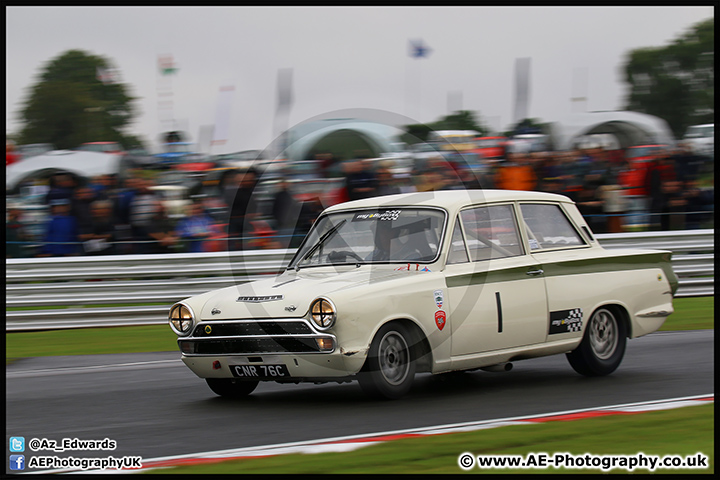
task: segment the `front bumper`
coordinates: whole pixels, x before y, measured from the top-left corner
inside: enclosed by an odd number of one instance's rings
[[[182,360],[200,378],[232,378],[234,366],[255,366],[257,371],[269,371],[265,366],[283,365],[289,375],[257,378],[261,380],[296,382],[335,379],[354,375],[361,369],[366,355],[344,353],[333,334],[317,331],[308,320],[301,318],[290,319],[248,320],[228,320],[199,322],[188,337],[178,337],[178,344],[183,355]]]
[[[353,376],[361,369],[365,358],[358,355],[347,357],[337,352],[326,355],[284,355],[274,354],[266,355],[193,356],[183,355],[182,360],[199,378],[235,378],[231,369],[236,366],[266,366],[285,365],[289,376],[279,377],[260,377],[256,380],[294,383],[299,382],[305,382],[334,381]]]

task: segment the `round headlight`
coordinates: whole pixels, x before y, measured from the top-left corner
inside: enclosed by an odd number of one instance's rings
[[[330,300],[323,298],[319,298],[313,302],[310,309],[313,322],[315,323],[320,330],[325,330],[332,327],[336,319],[336,311],[335,307]]]
[[[184,336],[190,334],[193,326],[193,316],[191,310],[186,306],[181,304],[177,304],[170,308],[169,319],[170,325],[177,335]]]

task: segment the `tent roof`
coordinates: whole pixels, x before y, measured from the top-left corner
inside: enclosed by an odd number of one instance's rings
[[[305,159],[314,146],[324,138],[337,132],[344,131],[350,131],[367,140],[377,149],[379,153],[392,151],[392,144],[403,131],[395,127],[379,123],[349,118],[341,119],[326,119],[299,125],[289,130],[289,144],[284,154],[288,158],[295,160]]]
[[[571,148],[574,140],[581,136],[592,133],[613,133],[618,139],[622,148],[650,142],[675,146],[674,136],[667,123],[659,117],[636,112],[624,111],[604,111],[573,114],[564,117],[553,123],[553,139],[557,149],[564,150]]]
[[[86,151],[55,150],[44,154],[27,158],[6,167],[6,190],[14,190],[20,182],[38,176],[45,176],[51,172],[68,172],[81,177],[90,177],[107,174],[115,174],[119,172],[121,156],[116,154]]]

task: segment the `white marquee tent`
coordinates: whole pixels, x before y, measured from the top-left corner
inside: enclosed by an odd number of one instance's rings
[[[642,113],[626,111],[609,111],[605,112],[590,112],[570,115],[560,119],[552,124],[552,137],[556,150],[567,150],[573,147],[574,142],[585,135],[594,134],[613,134],[617,139],[621,148],[651,143],[668,145],[674,147],[676,143],[672,132],[666,122],[658,117]]]
[[[55,150],[44,154],[27,158],[14,163],[6,167],[6,191],[13,190],[22,182],[36,178],[44,178],[59,172],[68,172],[80,177],[91,178],[98,175],[119,173],[121,155],[105,153],[85,151]]]

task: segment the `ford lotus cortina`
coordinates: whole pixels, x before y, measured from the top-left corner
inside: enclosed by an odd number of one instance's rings
[[[571,200],[561,195],[518,191],[469,190],[403,194],[353,201],[329,207],[320,215],[285,270],[278,276],[208,292],[176,303],[169,311],[169,322],[178,339],[183,362],[220,396],[241,397],[250,394],[261,381],[294,382],[358,381],[363,390],[375,397],[397,398],[407,394],[417,372],[439,373],[480,369],[508,371],[513,361],[564,353],[573,369],[585,376],[607,375],[619,368],[628,340],[656,331],[673,311],[672,300],[678,285],[667,251],[602,248]]]

